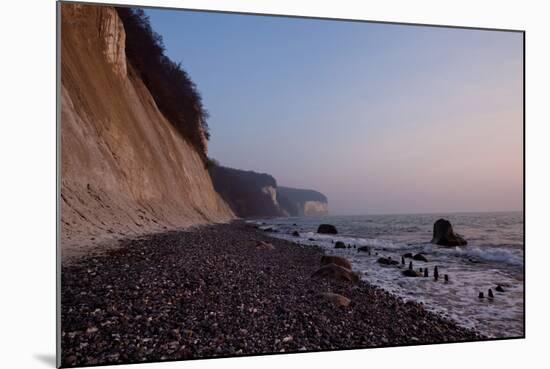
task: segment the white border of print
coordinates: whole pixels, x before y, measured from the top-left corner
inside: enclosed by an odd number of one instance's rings
[[[248,0],[191,0],[185,1],[121,0],[116,3],[263,13],[371,20],[526,30],[526,177],[527,239],[526,244],[527,316],[526,339],[519,340],[314,353],[162,363],[142,364],[138,368],[258,368],[306,367],[323,368],[363,366],[388,368],[408,366],[458,368],[481,367],[516,368],[545,359],[550,308],[547,295],[548,267],[550,257],[546,224],[548,218],[550,178],[548,167],[550,122],[548,103],[550,53],[546,12],[542,1],[450,0],[445,1],[409,0],[364,1]],[[53,0],[25,0],[4,2],[0,25],[3,42],[1,63],[2,79],[2,97],[0,147],[2,178],[0,182],[0,214],[2,255],[0,259],[0,280],[2,292],[0,342],[0,367],[7,368],[53,367],[55,363],[55,248],[56,209],[55,48],[55,4]]]

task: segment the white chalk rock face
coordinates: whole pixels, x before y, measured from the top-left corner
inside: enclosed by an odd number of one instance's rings
[[[326,202],[314,201],[305,201],[303,211],[305,216],[323,216],[328,215],[328,205]]]
[[[262,188],[262,192],[269,196],[274,206],[278,207],[277,196],[277,190],[275,187],[271,186],[267,186]]]
[[[101,7],[99,14],[99,34],[105,44],[105,47],[103,52],[108,62],[113,65],[115,73],[123,76],[127,76],[127,64],[125,52],[125,37],[124,27],[114,8],[109,8]]]
[[[308,189],[302,189],[280,186],[278,188],[278,195],[279,203],[285,212],[292,216],[325,216],[329,214],[327,197],[319,191]]]

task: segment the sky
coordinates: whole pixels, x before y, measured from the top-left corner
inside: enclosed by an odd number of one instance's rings
[[[268,173],[275,177],[279,185],[317,190],[328,196],[330,214],[343,215],[522,210],[523,203],[523,34],[511,32],[353,22],[149,9],[151,25],[163,38],[167,55],[182,66],[197,85],[210,116],[211,139],[209,145],[209,156],[230,167]]]

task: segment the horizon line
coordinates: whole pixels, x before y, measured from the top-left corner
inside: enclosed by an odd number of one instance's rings
[[[382,213],[344,214],[329,214],[325,216],[340,216],[344,217],[359,216],[378,216],[401,215],[425,215],[448,214],[479,214],[502,213],[514,213],[519,212],[524,213],[523,208],[518,210],[499,210],[477,211],[438,211],[416,212],[409,212],[397,213],[393,212],[389,213]],[[316,216],[310,216],[312,218]],[[324,217],[323,215],[318,217]],[[287,218],[293,218],[292,216]]]

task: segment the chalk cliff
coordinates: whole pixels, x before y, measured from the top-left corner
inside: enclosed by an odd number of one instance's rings
[[[237,216],[245,218],[285,216],[317,216],[328,215],[328,201],[325,195],[317,191],[304,189],[298,189],[278,186],[274,177],[268,174],[225,167],[219,165],[211,161],[209,169],[215,188],[229,205]]]
[[[216,190],[229,205],[236,215],[243,218],[283,216],[285,215],[280,209],[277,198],[277,184],[275,179],[271,175],[236,169],[210,164],[209,171]]]
[[[317,191],[306,189],[299,189],[280,186],[277,188],[280,206],[286,211],[289,216],[321,216],[328,215],[328,200],[325,195]]]
[[[90,247],[110,242],[114,239],[170,229],[175,229],[213,222],[223,222],[234,218],[233,212],[214,189],[211,179],[202,159],[205,155],[181,135],[159,110],[158,105],[136,70],[127,59],[125,52],[126,33],[122,22],[114,8],[75,4],[61,4],[61,241],[63,257],[89,252]]]

